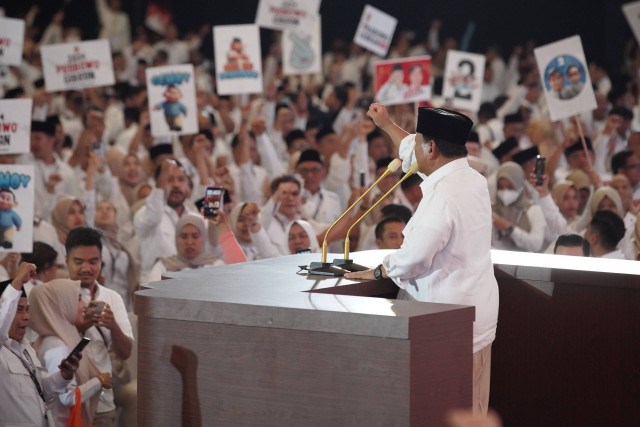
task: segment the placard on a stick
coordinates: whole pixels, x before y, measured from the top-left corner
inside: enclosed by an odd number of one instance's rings
[[[9,154],[28,153],[30,150],[30,133],[31,123],[32,99],[7,99],[5,100],[0,100],[0,154]]]
[[[583,112],[592,110],[596,108],[596,102],[580,37],[574,36],[535,49],[534,52],[538,66],[551,119],[554,121],[566,118]]]
[[[629,3],[622,5],[622,10],[626,18],[628,23],[632,30],[637,42],[640,43],[640,0],[635,2]]]
[[[283,31],[282,40],[283,71],[285,75],[291,75],[317,73],[322,73],[321,36],[321,19],[319,15],[311,20],[308,26],[296,29]]]
[[[33,236],[34,202],[34,167],[22,165],[0,165],[0,252],[17,252],[28,253],[32,252]]]
[[[213,30],[217,93],[221,95],[230,95],[246,93],[261,93],[263,88],[261,62],[261,51],[258,25],[227,25],[225,26],[215,26]]]
[[[0,20],[0,64],[7,65],[21,65],[24,39],[25,24],[24,20],[1,17]]]
[[[449,50],[447,56],[443,82],[443,97],[446,103],[455,108],[475,112],[479,109],[481,102],[482,87],[485,64],[485,56],[477,54],[459,51]]]
[[[269,28],[278,30],[299,29],[307,27],[318,14],[320,4],[320,0],[260,0],[257,11],[255,23],[261,27]]]

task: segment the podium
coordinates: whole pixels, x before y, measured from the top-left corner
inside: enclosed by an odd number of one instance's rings
[[[389,279],[362,283],[341,278],[297,275],[298,266],[317,260],[318,254],[301,254],[246,263],[173,273],[169,279],[149,284],[135,295],[135,312],[139,315],[138,425],[154,426],[441,426],[446,411],[452,408],[470,407],[472,387],[472,328],[475,312],[474,307],[392,300],[398,289]],[[376,266],[388,251],[368,251],[352,254],[357,263]]]
[[[640,426],[640,329],[638,318],[640,311],[640,262],[498,251],[491,252],[499,287],[500,301],[497,334],[492,349],[492,367],[490,405],[499,413],[505,426],[537,427],[606,426]]]

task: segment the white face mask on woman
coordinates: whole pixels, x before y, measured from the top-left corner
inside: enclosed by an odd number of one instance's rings
[[[505,206],[508,206],[515,202],[519,197],[521,193],[522,190],[518,191],[518,190],[505,189],[503,190],[498,190],[497,193],[498,198],[500,199]]]

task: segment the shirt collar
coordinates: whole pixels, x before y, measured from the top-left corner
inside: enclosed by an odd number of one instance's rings
[[[428,176],[421,174],[424,177],[426,177],[420,186],[423,190],[431,188],[439,181],[446,176],[458,170],[470,167],[466,158],[461,158],[452,161],[439,168],[430,175]]]

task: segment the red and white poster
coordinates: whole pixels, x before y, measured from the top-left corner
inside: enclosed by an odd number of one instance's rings
[[[20,65],[22,60],[25,25],[24,20],[8,18],[0,18],[0,65]]]
[[[360,46],[372,52],[381,57],[385,57],[390,46],[397,23],[397,19],[390,15],[370,5],[366,5],[363,11],[360,22],[354,37],[354,42]]]
[[[5,100],[0,100],[0,154],[7,154],[28,153],[30,150],[30,131],[31,125],[32,99],[7,99]]]
[[[46,89],[50,92],[113,85],[115,81],[114,77],[109,40],[93,40],[91,41],[41,46],[42,63]]]
[[[426,101],[430,100],[431,96],[431,85],[430,81],[431,71],[431,58],[428,56],[403,58],[391,60],[379,61],[375,64],[375,101],[386,105],[390,105]]]

